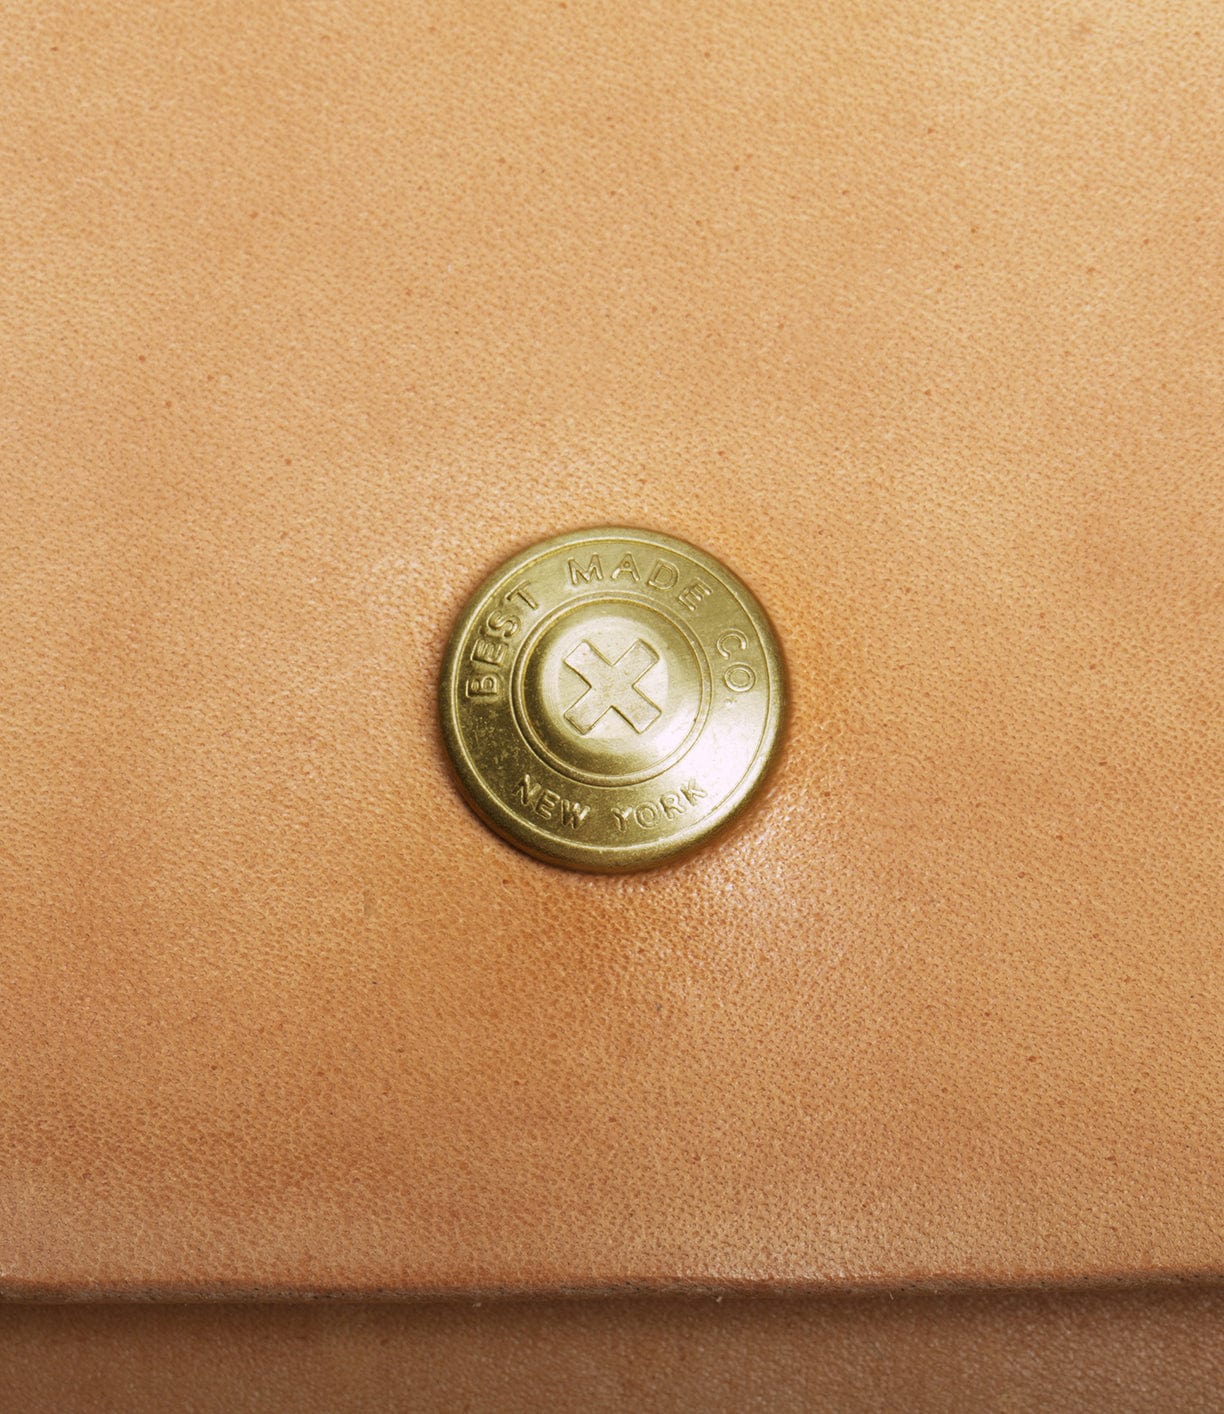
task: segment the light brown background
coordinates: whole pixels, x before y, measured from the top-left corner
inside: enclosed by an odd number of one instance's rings
[[[175,4],[12,7],[0,35],[2,409],[0,683],[0,1281],[11,1292],[391,1292],[766,1284],[777,1287],[1220,1274],[1224,1263],[1220,787],[1221,241],[1224,27],[1210,4],[438,6]],[[776,619],[795,689],[789,750],[764,802],[731,838],[682,866],[622,880],[567,875],[514,853],[472,819],[446,777],[434,719],[434,676],[451,619],[478,578],[520,544],[578,524],[634,521],[693,539],[744,573]]]

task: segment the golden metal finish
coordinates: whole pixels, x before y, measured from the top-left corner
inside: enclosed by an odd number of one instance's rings
[[[781,654],[765,613],[744,585],[716,560],[682,541],[644,530],[602,528],[570,533],[535,545],[506,562],[478,590],[453,628],[440,680],[443,736],[465,794],[480,815],[511,842],[542,859],[586,870],[625,871],[656,865],[703,841],[737,814],[761,781],[777,751],[784,706]]]

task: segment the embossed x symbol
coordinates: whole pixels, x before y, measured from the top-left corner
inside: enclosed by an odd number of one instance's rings
[[[612,664],[589,642],[584,640],[563,661],[588,683],[588,689],[564,714],[567,721],[581,734],[586,735],[609,710],[616,711],[639,735],[660,716],[661,710],[636,684],[659,660],[659,654],[642,639],[638,640]]]

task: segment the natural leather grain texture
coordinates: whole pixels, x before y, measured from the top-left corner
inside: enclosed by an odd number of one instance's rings
[[[1213,4],[613,5],[149,4],[10,6],[0,31],[2,446],[0,450],[0,908],[0,1282],[8,1292],[402,1291],[1051,1280],[1224,1272],[1224,1038],[1220,802],[1224,22]],[[567,874],[518,855],[474,820],[449,782],[434,720],[435,675],[452,617],[481,576],[523,543],[573,526],[651,525],[709,548],[746,578],[775,618],[794,694],[788,748],[766,798],[729,839],[671,870],[620,879]]]
[[[0,1308],[0,1401],[27,1414],[107,1414],[111,1411],[184,1414],[343,1414],[353,1410],[535,1414],[541,1411],[699,1411],[703,1414],[832,1410],[844,1414],[1073,1411],[1077,1414],[1218,1414],[1224,1403],[1224,1291],[1156,1289],[1149,1291],[1016,1293],[740,1300],[626,1299],[438,1305],[186,1306],[137,1304]]]

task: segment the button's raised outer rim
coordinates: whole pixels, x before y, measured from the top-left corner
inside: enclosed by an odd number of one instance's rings
[[[669,862],[717,837],[741,814],[777,760],[788,709],[786,673],[781,647],[765,609],[739,575],[709,553],[679,537],[640,527],[601,525],[567,532],[530,544],[499,563],[467,599],[451,630],[443,658],[439,683],[439,708],[442,734],[451,771],[466,801],[479,819],[519,850],[543,862],[585,872],[612,874],[639,871]],[[549,838],[549,848],[538,847],[521,833],[522,822],[487,786],[469,758],[458,728],[455,695],[461,652],[492,588],[520,569],[561,549],[598,540],[639,539],[689,557],[731,590],[759,635],[769,671],[769,702],[760,740],[771,744],[758,752],[733,790],[719,806],[720,818],[713,824],[708,817],[664,839],[625,845],[599,845]]]

